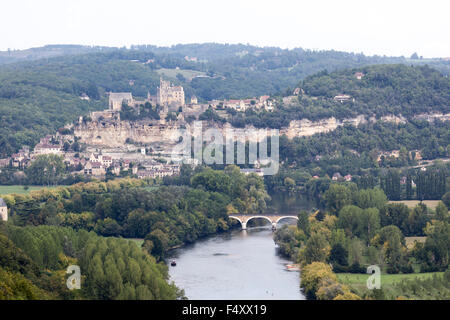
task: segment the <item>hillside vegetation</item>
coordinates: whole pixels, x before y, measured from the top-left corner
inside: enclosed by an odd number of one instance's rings
[[[363,113],[383,114],[400,112],[410,114],[420,111],[440,110],[444,112],[448,105],[448,79],[430,67],[382,66],[363,67],[370,64],[391,63],[407,63],[422,64],[427,62],[445,72],[448,67],[444,60],[423,60],[413,61],[403,58],[374,57],[333,51],[310,51],[301,49],[287,50],[239,45],[200,44],[160,48],[149,46],[136,46],[131,49],[73,46],[52,46],[30,49],[30,54],[21,51],[1,52],[0,57],[10,57],[8,61],[0,66],[0,157],[4,157],[16,151],[23,145],[34,146],[43,135],[51,133],[65,124],[92,110],[104,109],[106,105],[106,93],[110,91],[131,91],[135,97],[145,98],[148,92],[155,94],[162,70],[170,75],[172,82],[184,86],[187,98],[195,94],[201,102],[215,99],[251,97],[266,94],[281,96],[290,93],[299,81],[324,69],[329,70],[307,78],[301,84],[307,95],[297,106],[281,108],[277,113],[256,115],[251,112],[234,116],[231,122],[237,126],[252,124],[259,127],[279,127],[287,125],[290,119],[307,117],[313,119],[329,116],[343,117]],[[340,104],[328,99],[335,94],[343,92],[355,96],[357,102]],[[351,77],[355,69],[368,73],[359,83]],[[199,58],[197,62],[184,60],[186,56]],[[84,93],[90,97],[89,101],[79,99]],[[344,71],[332,72],[344,68],[359,68]],[[312,95],[319,96],[317,100],[308,99]]]
[[[267,112],[257,113],[252,110],[236,113],[231,117],[231,123],[236,126],[253,125],[257,127],[263,127],[280,128],[289,126],[291,120],[309,119],[313,121],[325,118],[333,117],[340,119],[355,117],[361,115],[380,117],[390,115],[400,115],[410,118],[417,114],[437,112],[446,113],[450,112],[450,79],[429,66],[407,66],[399,64],[393,65],[375,65],[359,68],[330,72],[324,71],[308,77],[298,84],[305,91],[298,96],[298,101],[292,104],[286,104],[278,108],[273,112]],[[334,101],[334,96],[345,94],[350,96],[348,101]],[[364,72],[364,77],[359,81],[355,76],[355,72]]]

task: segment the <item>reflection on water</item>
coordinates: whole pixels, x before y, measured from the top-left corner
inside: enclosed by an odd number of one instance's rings
[[[290,262],[277,255],[272,232],[266,228],[255,228],[245,231],[241,230],[215,236],[188,246],[172,251],[168,260],[176,259],[177,267],[169,267],[170,278],[177,286],[185,290],[186,296],[190,299],[305,299],[299,288],[299,273],[285,270],[285,265]]]
[[[270,195],[271,199],[267,204],[267,213],[278,213],[282,212],[284,214],[298,214],[302,210],[309,211],[317,206],[314,201],[309,199],[305,196],[298,193],[290,194],[281,192],[277,192]]]

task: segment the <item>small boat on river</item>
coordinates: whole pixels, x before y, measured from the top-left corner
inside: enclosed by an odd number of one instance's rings
[[[299,265],[297,264],[287,264],[286,267],[287,270],[290,271],[300,271]]]
[[[171,263],[172,268],[173,267],[177,265],[175,260],[172,260]]]

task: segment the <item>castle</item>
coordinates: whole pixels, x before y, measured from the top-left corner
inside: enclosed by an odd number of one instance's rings
[[[164,81],[161,77],[160,81],[160,85],[157,89],[156,99],[156,103],[162,106],[175,107],[185,106],[185,97],[184,90],[182,86],[174,86],[168,81]]]
[[[132,96],[131,92],[109,92],[109,112],[117,112],[122,110],[122,106],[124,103],[130,106],[135,106],[140,104],[144,104],[145,102],[149,102],[155,105],[159,105],[164,107],[166,111],[170,108],[172,109],[185,106],[185,97],[184,90],[182,86],[175,86],[169,81],[164,81],[161,77],[160,82],[160,86],[157,87],[157,91],[156,96],[153,96],[148,93],[148,99],[143,101],[136,101]],[[196,101],[196,97],[194,100]]]

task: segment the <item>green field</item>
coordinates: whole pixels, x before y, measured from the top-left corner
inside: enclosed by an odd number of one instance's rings
[[[163,68],[161,69],[156,70],[157,74],[163,75],[169,78],[176,79],[177,74],[182,74],[185,78],[189,80],[197,76],[202,75],[206,75],[205,72],[198,71],[194,70],[178,69],[170,69]]]
[[[44,188],[52,189],[57,187],[59,186],[49,186],[51,187],[45,186],[29,186],[27,190],[24,189],[24,186],[20,185],[13,185],[9,186],[1,185],[0,188],[0,195],[3,194],[3,195],[10,194],[27,194],[31,191],[38,190],[40,190]]]
[[[407,280],[420,278],[421,279],[431,277],[435,274],[444,274],[441,272],[432,272],[428,273],[423,273],[401,274],[381,274],[381,285],[391,285],[402,280]],[[350,285],[361,285],[366,287],[367,278],[371,275],[367,274],[361,274],[341,273],[337,273],[337,275],[339,282]]]
[[[421,201],[417,200],[404,200],[402,201],[389,201],[389,203],[402,203],[409,207],[409,208],[413,208]],[[440,200],[423,200],[422,202],[429,208],[433,209],[434,210]]]
[[[408,295],[398,289],[395,285],[399,283],[403,280],[426,279],[431,278],[435,275],[442,275],[444,272],[432,272],[428,273],[423,273],[401,274],[381,274],[381,288],[385,292],[386,296],[391,298],[395,297]],[[371,291],[367,289],[366,281],[370,275],[368,274],[337,273],[338,281],[343,284],[347,285],[349,287],[360,296]]]

